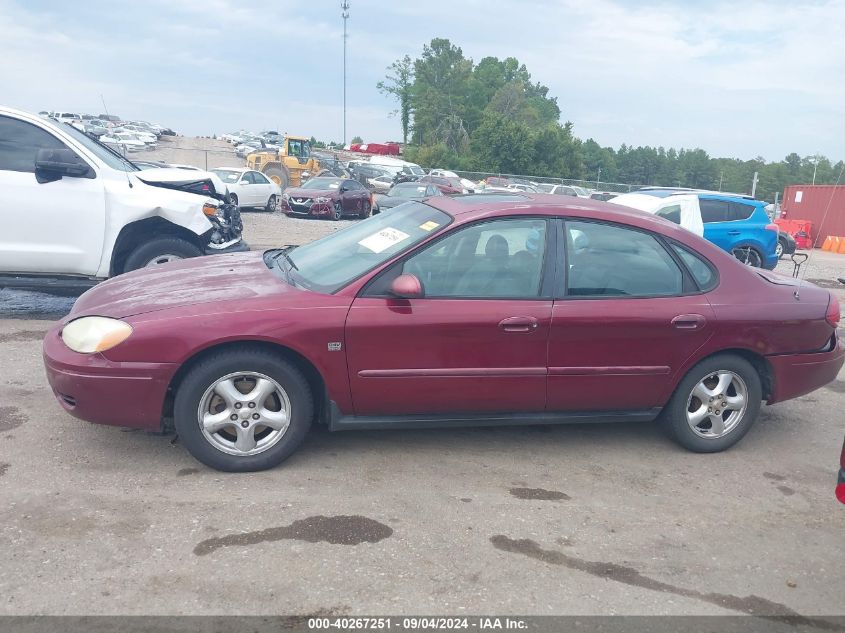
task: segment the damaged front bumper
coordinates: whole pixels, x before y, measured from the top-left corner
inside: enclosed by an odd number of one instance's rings
[[[206,254],[214,254],[234,252],[241,252],[250,250],[248,244],[242,240],[243,225],[238,205],[223,203],[218,206],[216,214],[207,216],[213,227],[209,237],[209,242],[204,249]]]

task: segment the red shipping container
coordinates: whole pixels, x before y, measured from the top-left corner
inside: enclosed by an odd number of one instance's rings
[[[836,236],[845,237],[845,185],[791,185],[786,187],[781,205],[783,218],[787,220],[797,220],[806,221],[811,223],[809,234],[814,246],[819,248],[828,236]]]

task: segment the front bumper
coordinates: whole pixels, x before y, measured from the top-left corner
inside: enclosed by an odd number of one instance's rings
[[[161,430],[164,399],[170,382],[178,367],[174,364],[162,363],[131,363],[110,361],[101,354],[79,354],[66,347],[60,337],[63,324],[59,323],[48,332],[43,343],[43,357],[48,381],[58,402],[63,409],[75,417],[92,423],[155,430]]]
[[[805,354],[790,354],[766,357],[772,368],[772,392],[767,404],[772,404],[805,395],[814,391],[835,380],[845,361],[845,350],[837,335],[835,345],[831,351]]]
[[[297,204],[283,199],[281,205],[281,211],[290,216],[303,216],[324,217],[331,216],[335,213],[332,202],[324,203],[311,203]]]

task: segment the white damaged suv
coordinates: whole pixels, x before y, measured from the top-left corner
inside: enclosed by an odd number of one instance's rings
[[[138,170],[131,162],[73,127],[13,109],[0,107],[0,188],[2,192],[4,225],[0,235],[0,287],[75,284],[86,285],[140,267],[201,255],[249,250],[241,238],[242,224],[237,206],[229,204],[228,191],[222,181],[212,173],[177,169]]]

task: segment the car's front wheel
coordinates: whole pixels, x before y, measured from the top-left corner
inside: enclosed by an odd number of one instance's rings
[[[337,202],[334,204],[332,216],[333,220],[338,221],[342,218],[343,213],[342,210],[341,202]]]
[[[272,194],[269,198],[265,208],[266,212],[273,212],[276,210],[277,202],[276,194]]]
[[[782,240],[778,239],[775,249],[775,253],[779,260],[782,257],[784,253],[784,244]]]
[[[681,445],[694,452],[719,452],[732,446],[746,434],[758,416],[762,399],[762,386],[760,377],[753,365],[743,358],[733,354],[720,354],[704,360],[690,370],[678,386],[671,399],[661,414],[661,420],[669,435]]]
[[[174,406],[174,422],[177,433],[187,449],[197,460],[215,469],[230,472],[245,472],[269,469],[279,464],[298,448],[311,425],[314,409],[311,388],[299,369],[275,353],[257,347],[238,350],[224,350],[205,358],[192,368],[177,388]]]

